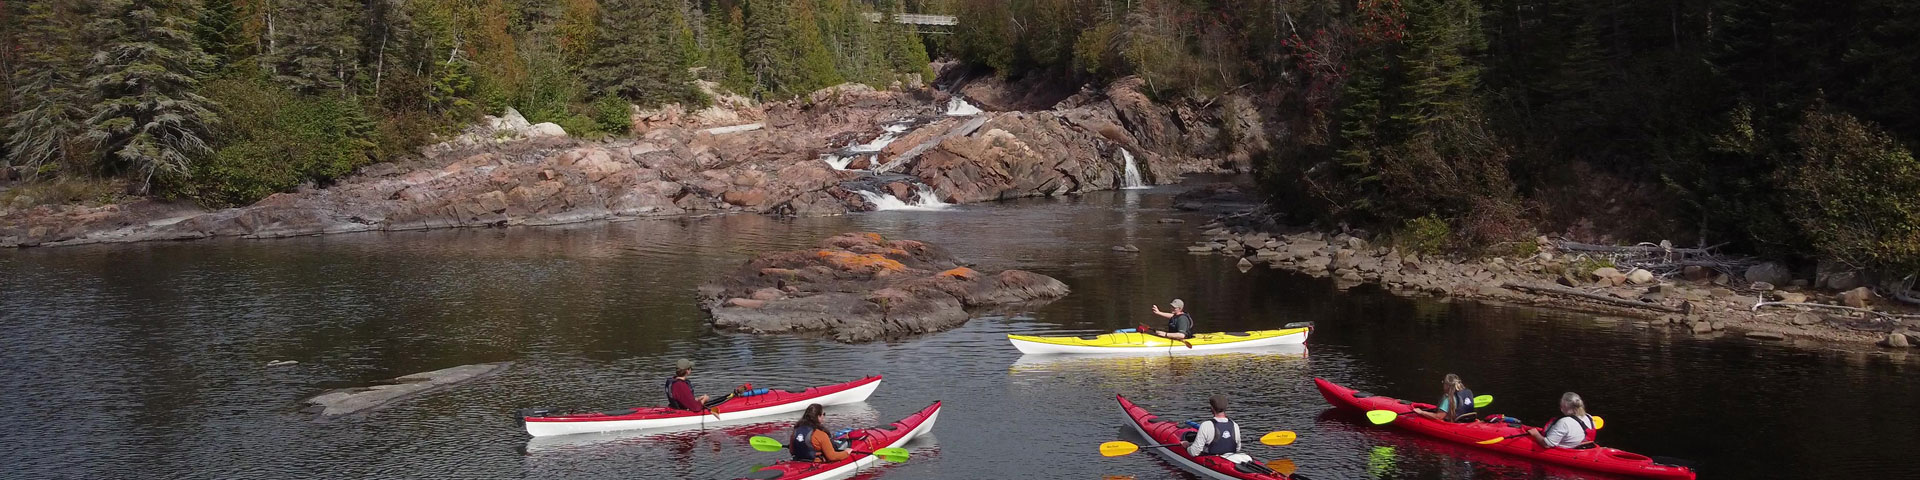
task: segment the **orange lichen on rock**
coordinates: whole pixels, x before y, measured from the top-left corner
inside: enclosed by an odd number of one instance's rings
[[[842,270],[879,274],[902,271],[906,269],[905,265],[900,262],[878,254],[859,254],[847,252],[837,252],[822,250],[818,254],[831,265]]]
[[[964,267],[957,267],[940,273],[939,275],[965,280],[971,280],[977,277],[978,273],[970,268]]]
[[[871,232],[865,232],[861,234],[871,241],[875,243],[880,243],[885,242],[884,237],[877,233]]]

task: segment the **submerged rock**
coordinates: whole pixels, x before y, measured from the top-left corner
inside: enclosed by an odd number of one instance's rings
[[[700,287],[702,305],[711,314],[714,327],[756,333],[821,333],[849,343],[944,330],[961,325],[971,317],[970,310],[1048,301],[1068,294],[1066,284],[1043,275],[1014,269],[992,274],[972,270],[939,247],[912,240],[889,240],[875,233],[847,233],[828,238],[816,249],[758,255],[735,271]],[[769,287],[784,294],[776,299],[748,300]]]
[[[403,399],[441,389],[501,372],[510,367],[512,362],[498,362],[459,366],[403,376],[388,380],[384,384],[335,390],[308,399],[306,403],[313,404],[306,411],[317,412],[322,418],[351,414],[383,407]]]

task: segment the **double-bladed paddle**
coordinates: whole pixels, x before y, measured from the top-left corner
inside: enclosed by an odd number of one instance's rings
[[[1152,444],[1143,446],[1124,441],[1110,441],[1099,445],[1099,451],[1101,455],[1108,457],[1122,456],[1134,453],[1144,448],[1154,448],[1180,446],[1180,443]],[[1260,443],[1272,446],[1279,446],[1291,444],[1297,439],[1297,433],[1290,431],[1276,431],[1265,435],[1259,439]]]
[[[1376,425],[1383,425],[1392,422],[1400,416],[1412,413],[1418,410],[1412,410],[1397,413],[1389,410],[1372,410],[1367,412],[1367,416],[1370,422]],[[1475,408],[1483,408],[1490,404],[1493,400],[1492,395],[1480,395],[1473,398]]]
[[[1528,435],[1524,431],[1523,433],[1490,439],[1477,442],[1476,443],[1484,445],[1490,445],[1499,443],[1509,439],[1521,437]],[[1598,416],[1589,416],[1592,418],[1595,430],[1601,429],[1604,423],[1602,418]]]
[[[865,451],[851,450],[852,453],[870,455],[877,457],[885,461],[899,463],[908,461],[910,452],[902,448],[891,447],[876,450],[869,452]],[[749,439],[749,443],[754,449],[765,452],[776,452],[790,447],[773,438],[762,436],[754,436]]]

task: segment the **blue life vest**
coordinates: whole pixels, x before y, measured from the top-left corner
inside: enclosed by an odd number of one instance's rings
[[[1205,455],[1221,455],[1238,452],[1238,440],[1234,435],[1237,425],[1230,420],[1216,418],[1211,420],[1216,431],[1214,435],[1209,441],[1204,452]]]
[[[678,381],[686,383],[690,392],[695,391],[692,383],[688,380],[683,380],[676,377],[667,379],[664,385],[668,399],[667,403],[668,407],[680,410],[699,411],[704,409],[704,406],[697,407],[682,405],[673,397],[673,388],[674,382]]]
[[[816,452],[810,442],[811,436],[815,430],[813,426],[798,425],[793,431],[790,448],[793,461],[812,462],[816,461]]]

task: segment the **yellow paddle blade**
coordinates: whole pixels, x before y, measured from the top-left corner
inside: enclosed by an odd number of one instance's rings
[[[1287,445],[1293,443],[1297,438],[1297,434],[1292,431],[1278,431],[1267,434],[1260,438],[1260,442],[1265,445],[1278,446]]]
[[[787,447],[779,441],[770,437],[760,436],[754,436],[749,439],[750,446],[758,451],[769,452],[777,452]]]
[[[1281,459],[1272,461],[1266,464],[1268,468],[1272,469],[1281,474],[1291,476],[1298,468],[1291,459]]]
[[[1104,443],[1099,446],[1099,451],[1102,456],[1110,457],[1128,455],[1137,452],[1139,447],[1131,442],[1121,441],[1113,441]]]
[[[1475,408],[1484,408],[1494,401],[1492,395],[1480,395],[1473,398]]]
[[[1603,428],[1604,421],[1601,417],[1597,416],[1591,416],[1593,423],[1593,427],[1597,430]]]
[[[880,458],[885,461],[895,463],[906,462],[910,456],[910,452],[902,448],[883,448],[874,451],[873,455]]]
[[[1399,415],[1394,412],[1385,410],[1373,410],[1366,413],[1367,417],[1371,423],[1378,425],[1383,425],[1393,422]]]
[[[1490,445],[1497,444],[1504,441],[1514,437],[1498,437],[1494,438],[1477,442],[1476,443],[1483,445]]]

